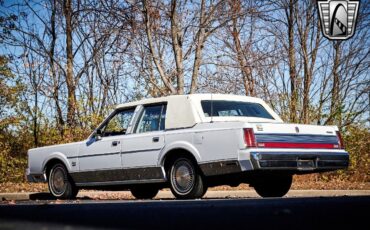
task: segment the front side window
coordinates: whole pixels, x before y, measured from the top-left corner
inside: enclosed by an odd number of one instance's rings
[[[166,128],[165,127],[166,105],[154,105],[150,106],[145,106],[138,124],[136,131],[137,133],[141,133],[155,131],[163,130]]]
[[[262,105],[257,103],[247,102],[229,101],[209,100],[205,100],[200,102],[205,116],[208,117],[212,116],[217,117],[237,116],[250,117],[254,117],[270,119],[274,119]]]
[[[109,136],[124,135],[129,125],[134,113],[134,109],[129,109],[127,110],[119,111],[111,118],[103,129],[103,136]]]

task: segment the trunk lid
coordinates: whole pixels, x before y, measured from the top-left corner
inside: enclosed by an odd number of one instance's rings
[[[295,124],[273,123],[252,123],[253,128],[256,142],[256,146],[260,148],[304,148],[327,149],[339,149],[343,147],[337,135],[338,129],[334,126],[325,126],[309,125]]]

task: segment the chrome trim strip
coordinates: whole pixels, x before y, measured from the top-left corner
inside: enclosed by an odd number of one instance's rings
[[[327,171],[340,169],[343,168],[347,168],[349,164],[349,154],[346,152],[251,152],[251,159],[254,169],[259,170],[282,170],[305,171],[318,171],[327,170]],[[313,163],[303,164],[301,163],[310,161]]]
[[[115,185],[119,185],[136,184],[153,183],[157,183],[166,182],[166,180],[164,179],[149,179],[147,180],[136,180],[120,181],[116,181],[98,182],[94,182],[80,183],[76,183],[77,186],[87,186],[85,187],[94,186],[102,186]]]
[[[209,176],[220,175],[235,173],[243,171],[242,170],[240,164],[238,160],[229,160],[225,161],[216,161],[207,163],[203,163],[199,164],[199,166],[205,176]]]
[[[228,158],[226,159],[220,159],[216,160],[206,161],[199,162],[200,166],[201,164],[214,163],[224,162],[233,161],[238,161],[238,159],[236,158]]]
[[[288,156],[293,155],[307,155],[305,156],[313,155],[317,156],[318,155],[325,157],[326,156],[348,156],[349,154],[349,153],[344,151],[342,152],[335,152],[327,151],[329,152],[317,151],[304,152],[296,151],[290,151],[285,152],[277,151],[278,152],[272,151],[253,151],[250,153],[253,157],[253,155],[261,155],[265,154],[267,156],[272,156],[283,155]]]
[[[121,169],[123,168],[115,169],[98,170],[90,171],[74,172],[70,174],[76,184],[87,183],[113,183],[116,181],[122,181],[127,182],[125,181],[159,180],[165,180],[165,176],[163,173],[162,168],[157,166],[153,167],[147,167],[135,168],[131,168]]]
[[[109,153],[93,154],[83,155],[79,156],[75,156],[67,157],[67,159],[80,158],[90,157],[99,156],[103,156],[114,155],[122,153],[120,152],[111,152],[113,153]]]
[[[81,172],[79,173],[86,172],[96,172],[110,170],[126,170],[139,169],[143,169],[143,167],[137,166],[136,167],[132,167],[120,168],[122,167],[116,168],[104,168],[92,170],[86,170],[82,171],[82,170],[73,172],[71,173],[76,173]],[[145,168],[152,168],[157,167],[157,165],[146,165]]]
[[[268,133],[258,134],[259,133],[255,134],[256,140],[258,142],[272,142],[293,143],[313,143],[318,144],[322,143],[329,144],[338,144],[338,137],[334,135],[324,135],[302,134],[282,134]]]
[[[198,124],[193,124],[195,125],[185,127],[173,128],[166,129],[163,131],[172,131],[181,130],[190,129],[196,126]]]
[[[284,135],[299,136],[317,136],[332,137],[337,137],[336,135],[332,135],[316,134],[310,134],[294,133],[255,133],[255,135]]]
[[[92,154],[77,156],[71,156],[67,157],[67,159],[82,158],[88,157],[103,156],[119,154],[124,154],[137,153],[144,152],[157,151],[162,149],[160,148],[155,148],[157,149],[152,149],[136,150],[128,151],[118,152],[106,153],[96,154]]]
[[[157,148],[153,149],[148,149],[138,150],[126,151],[120,152],[123,154],[137,153],[142,152],[143,152],[158,151],[162,149],[163,148]]]

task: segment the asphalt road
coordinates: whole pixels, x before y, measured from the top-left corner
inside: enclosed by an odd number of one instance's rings
[[[209,199],[182,201],[174,200],[136,201],[100,201],[88,200],[81,203],[76,203],[72,201],[60,204],[25,202],[14,205],[0,205],[0,229],[99,229],[103,228],[124,229],[185,229],[189,230],[202,229],[312,229],[365,229],[369,226],[370,210],[370,196],[344,196],[340,197],[320,197],[264,199],[260,198],[242,199]]]

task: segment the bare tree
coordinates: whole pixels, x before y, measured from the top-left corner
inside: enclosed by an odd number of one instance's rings
[[[301,122],[310,123],[311,120],[309,115],[310,104],[310,100],[311,84],[313,77],[313,71],[315,70],[316,60],[320,44],[321,38],[320,26],[318,16],[315,7],[316,3],[310,0],[300,1],[296,6],[295,15],[295,20],[297,23],[298,38],[299,42],[300,52],[299,52],[302,58],[303,66],[303,97],[301,118]]]
[[[37,144],[37,128],[44,119],[56,119],[52,124],[60,130],[61,135],[72,127],[93,128],[114,104],[145,97],[202,92],[210,92],[244,94],[264,98],[285,119],[293,122],[337,124],[344,128],[354,122],[366,119],[365,114],[369,107],[368,92],[369,40],[369,4],[365,2],[361,4],[356,35],[347,41],[332,42],[322,37],[315,2],[310,0],[252,1],[227,1],[217,0],[181,1],[113,0],[109,1],[97,0],[45,0],[39,1],[29,0],[9,3],[7,9],[0,11],[0,25],[3,29],[0,38],[3,42],[2,51],[13,58],[10,66],[28,89],[23,95],[29,97],[28,106],[22,112],[33,119],[27,124],[35,130],[34,140]],[[18,63],[24,61],[43,64],[29,68]],[[14,23],[8,23],[7,18],[13,18]]]
[[[252,51],[251,49],[253,40],[253,26],[254,22],[253,18],[257,16],[255,12],[253,12],[253,9],[244,9],[240,0],[235,1],[228,1],[230,7],[231,19],[231,24],[230,33],[233,39],[233,47],[235,51],[237,58],[238,63],[242,74],[245,93],[248,96],[256,96],[255,87],[255,80],[252,73],[252,67],[251,60],[253,55],[251,55]],[[240,34],[241,28],[242,26],[240,21],[244,20],[246,14],[247,15],[247,11],[249,11],[248,13],[251,14],[251,27],[249,35],[247,40],[243,48],[241,43]]]
[[[76,103],[76,84],[75,79],[73,73],[73,46],[72,42],[73,30],[72,17],[73,13],[72,6],[72,0],[64,0],[63,5],[63,12],[65,21],[66,29],[66,54],[67,58],[66,71],[66,82],[68,93],[67,98],[68,96],[67,121],[67,125],[71,126],[75,125],[76,108],[77,104]]]
[[[206,41],[216,30],[224,26],[229,19],[225,11],[224,1],[211,2],[207,5],[206,1],[202,0],[198,9],[193,7],[186,6],[187,2],[180,2],[176,0],[172,0],[169,5],[159,2],[150,2],[143,0],[142,2],[144,23],[146,36],[151,57],[162,82],[169,94],[183,94],[185,91],[185,77],[190,75],[186,73],[186,67],[184,61],[190,59],[191,55],[193,58],[190,81],[189,93],[195,93],[197,89],[197,83],[199,75],[200,66],[202,65],[202,52]],[[171,54],[164,55],[163,40],[158,39],[168,39],[173,53],[173,59]],[[192,12],[187,15],[188,23],[183,23],[185,18],[184,13],[180,15],[177,11],[186,7],[191,8],[186,10]],[[164,62],[174,63],[174,69],[169,63],[170,68],[166,70]],[[189,34],[193,37],[188,38],[187,47],[184,47],[185,39]],[[176,83],[172,80],[175,75]],[[157,28],[161,26],[165,28]],[[165,56],[168,59],[164,60]]]
[[[296,67],[295,47],[295,43],[294,26],[295,28],[294,12],[296,8],[296,0],[289,0],[289,2],[285,10],[285,12],[287,19],[288,41],[288,50],[289,64],[290,86],[291,90],[290,111],[290,120],[291,122],[295,122],[297,121],[297,117],[298,93],[298,87]]]

